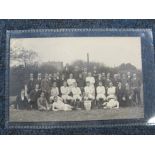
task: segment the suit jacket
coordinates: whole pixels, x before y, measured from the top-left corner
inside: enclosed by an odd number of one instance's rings
[[[32,102],[36,102],[37,104],[37,100],[40,96],[41,92],[41,90],[36,91],[35,89],[31,91],[29,96]]]
[[[22,110],[27,109],[29,109],[29,106],[27,98],[24,96],[24,98],[22,101],[21,95],[18,95],[16,98],[15,108],[18,109]]]
[[[43,79],[41,82],[41,90],[45,92],[50,93],[51,88],[50,87],[50,81],[49,80]]]
[[[34,81],[30,80],[29,81],[27,85],[27,89],[28,89],[27,93],[29,94],[34,88],[35,90],[35,81],[33,80]]]

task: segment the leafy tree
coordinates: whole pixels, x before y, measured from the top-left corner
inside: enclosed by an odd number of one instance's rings
[[[29,50],[22,48],[13,48],[15,49],[11,49],[10,52],[11,60],[14,60],[18,62],[19,64],[23,64],[25,68],[29,65],[36,64],[36,63],[38,60],[38,55],[35,51],[31,50]]]

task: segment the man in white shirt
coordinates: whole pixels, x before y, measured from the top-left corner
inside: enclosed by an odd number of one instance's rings
[[[53,101],[55,96],[58,96],[59,94],[59,90],[56,84],[56,82],[54,82],[52,88],[51,87],[51,92],[50,101]]]
[[[89,80],[86,84],[86,85],[84,89],[84,94],[85,92],[84,99],[89,100],[94,100],[95,98],[95,91],[94,87],[91,86]]]
[[[107,91],[107,96],[108,94],[107,98],[107,102],[106,102],[103,104],[104,108],[111,108],[109,109],[113,108],[117,108],[118,110],[119,106],[119,102],[117,101],[116,94],[116,87],[114,87],[112,82],[110,82],[109,85],[109,87]]]
[[[75,81],[74,86],[72,89],[73,97],[74,101],[78,100],[81,101],[82,99],[81,95],[81,91],[79,87],[77,87],[77,83]]]
[[[100,80],[99,85],[96,90],[97,94],[96,98],[98,102],[100,99],[105,100],[106,100],[105,91],[105,87],[103,86],[101,81]]]
[[[77,81],[73,78],[73,76],[72,72],[69,76],[69,80],[68,78],[67,83],[70,89],[71,88],[72,88],[74,83]]]
[[[95,78],[92,76],[91,72],[89,72],[87,77],[86,78],[86,83],[89,82],[91,87],[92,85],[94,87],[95,82]]]
[[[107,96],[108,94],[107,98],[108,100],[112,99],[116,99],[116,87],[114,87],[112,81],[111,83],[110,81],[109,86],[107,90]]]
[[[65,103],[66,103],[67,100],[72,100],[73,99],[70,95],[69,97],[70,92],[70,88],[67,86],[67,82],[65,80],[63,83],[63,87],[62,85],[61,88],[60,88],[62,96],[61,96]]]

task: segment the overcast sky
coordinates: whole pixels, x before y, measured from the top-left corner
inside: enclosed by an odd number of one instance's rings
[[[90,61],[100,62],[103,63],[108,66],[112,67],[120,65],[122,63],[130,63],[137,67],[139,69],[141,69],[141,45],[140,38],[138,37],[62,37],[60,38],[29,38],[11,39],[11,48],[19,47],[33,50],[37,52],[42,62],[49,61],[62,61],[65,63],[63,64],[70,63],[78,59],[85,60],[86,62],[86,54],[89,53],[90,57]]]

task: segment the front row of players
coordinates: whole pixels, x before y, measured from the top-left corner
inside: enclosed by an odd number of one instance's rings
[[[59,90],[57,87],[55,81],[51,90],[51,93],[49,94],[46,92],[40,90],[38,84],[36,84],[35,90],[31,91],[28,98],[28,102],[31,107],[31,108],[40,110],[42,111],[47,110],[60,111],[58,110],[69,111],[75,109],[80,109],[82,108],[88,110],[96,106],[102,108],[100,107],[107,108],[119,108],[119,103],[117,99],[116,92],[116,87],[114,87],[112,82],[109,83],[109,86],[107,90],[105,88],[102,84],[102,82],[99,82],[99,84],[95,91],[95,86],[89,84],[91,82],[87,82],[85,88],[84,86],[84,90],[81,91],[82,87],[81,89],[78,87],[76,82],[73,83],[73,86],[69,87],[67,86],[67,82],[64,82],[60,89],[61,95],[59,95]],[[21,93],[21,98],[23,98],[23,104],[25,104],[25,106],[20,103],[19,105],[18,96],[17,99],[17,106],[21,106],[21,108],[19,107],[17,108],[22,109],[27,108],[26,101],[26,96],[25,99],[24,99],[25,90],[24,89]]]

